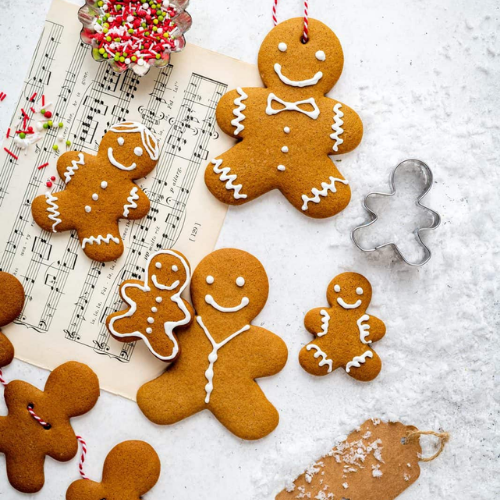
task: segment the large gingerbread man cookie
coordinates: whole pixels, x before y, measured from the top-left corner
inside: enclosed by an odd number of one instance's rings
[[[57,171],[66,184],[66,190],[39,196],[33,201],[32,212],[36,223],[46,231],[57,232],[76,230],[84,252],[92,259],[102,262],[115,260],[123,254],[124,246],[119,232],[118,219],[136,220],[144,217],[149,212],[150,202],[146,195],[133,181],[143,177],[152,171],[156,165],[159,157],[159,146],[154,136],[144,125],[133,122],[124,122],[114,126],[103,136],[97,156],[75,151],[65,153],[58,160]]]
[[[16,277],[10,274],[4,272],[0,272],[0,302],[0,328],[10,323],[19,315],[23,308],[25,296],[23,287]],[[12,344],[8,338],[0,331],[0,368],[1,368],[11,363],[14,356],[14,349]]]
[[[314,334],[316,339],[302,348],[299,355],[300,364],[309,373],[320,376],[326,375],[342,366],[350,376],[361,381],[369,381],[374,379],[380,372],[382,365],[381,359],[373,349],[372,344],[380,339],[385,335],[386,329],[384,323],[379,319],[366,313],[372,297],[372,287],[366,278],[359,274],[348,272],[336,276],[329,285],[327,291],[327,299],[330,307],[312,309],[307,314],[304,322],[308,331]]]
[[[158,480],[160,475],[161,466],[159,458],[155,451],[149,444],[142,441],[125,441],[114,447],[107,456],[103,466],[102,482],[96,482],[84,479],[77,480],[71,484],[66,494],[66,500],[140,500],[144,494],[151,490]]]
[[[302,44],[303,18],[295,18],[279,24],[266,37],[259,52],[258,65],[265,88],[239,88],[228,93],[220,100],[216,113],[218,124],[225,133],[240,140],[233,148],[212,161],[205,171],[205,181],[211,193],[224,203],[238,205],[249,201],[271,190],[279,189],[292,205],[306,215],[317,218],[330,217],[343,210],[349,204],[351,193],[348,183],[328,156],[350,152],[360,143],[363,132],[362,122],[356,113],[346,105],[324,95],[335,85],[341,74],[344,60],[342,48],[336,36],[325,24],[313,19],[309,20],[310,40]]]
[[[265,396],[255,379],[276,374],[284,367],[287,359],[287,347],[281,338],[269,331],[250,324],[263,308],[267,300],[269,288],[268,278],[262,265],[255,257],[244,251],[233,249],[222,249],[212,253],[203,259],[194,272],[191,283],[191,296],[197,315],[192,325],[184,331],[178,333],[182,352],[178,360],[171,364],[163,375],[141,387],[137,395],[137,401],[141,409],[148,418],[158,424],[172,424],[203,410],[210,410],[224,426],[240,438],[252,440],[264,437],[275,429],[279,421],[278,412]]]
[[[106,324],[113,337],[123,342],[129,342],[142,339],[153,354],[163,361],[172,361],[180,354],[179,345],[173,329],[191,324],[194,315],[190,304],[181,298],[181,294],[189,284],[190,276],[190,267],[185,257],[179,252],[172,250],[162,250],[150,256],[147,266],[147,270],[144,281],[134,280],[125,281],[120,287],[120,294],[129,307],[124,311],[118,311],[107,317]]]
[[[5,388],[5,399],[9,415],[0,417],[0,453],[5,453],[9,482],[15,489],[27,493],[35,493],[44,486],[44,467],[45,455],[59,461],[70,461],[78,452],[78,442],[69,419],[91,411],[99,396],[99,384],[96,374],[87,366],[76,362],[68,362],[55,369],[48,378],[43,392],[28,383],[18,380],[11,381]]]

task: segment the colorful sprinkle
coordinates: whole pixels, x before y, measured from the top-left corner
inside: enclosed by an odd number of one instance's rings
[[[8,149],[4,147],[4,150],[12,157],[16,160],[18,160],[18,156],[17,156]]]
[[[38,167],[39,170],[44,168],[48,166],[49,165],[48,161],[47,163],[43,164]]]

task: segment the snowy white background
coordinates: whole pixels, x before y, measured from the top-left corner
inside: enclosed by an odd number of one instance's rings
[[[288,477],[293,477],[331,448],[335,439],[372,416],[396,419],[423,429],[446,429],[453,436],[441,458],[423,466],[420,480],[401,496],[401,500],[496,499],[500,490],[498,457],[500,449],[498,371],[500,360],[497,340],[500,320],[498,282],[499,267],[500,51],[500,5],[497,0],[399,0],[363,1],[311,0],[310,14],[328,24],[339,36],[345,51],[345,71],[331,94],[358,111],[365,125],[365,137],[360,147],[341,161],[340,168],[350,181],[354,196],[348,208],[335,218],[323,221],[309,220],[294,209],[276,192],[243,207],[230,210],[218,246],[235,246],[254,253],[264,264],[272,281],[269,302],[256,323],[280,334],[289,346],[289,363],[278,376],[260,382],[269,398],[280,409],[281,423],[274,433],[260,442],[244,442],[231,435],[206,412],[172,427],[157,427],[145,419],[134,403],[104,392],[93,412],[73,421],[75,429],[86,438],[89,450],[86,474],[99,481],[105,456],[114,445],[126,439],[141,438],[153,444],[160,454],[163,468],[161,480],[145,499],[272,500]],[[334,275],[347,270],[359,271],[371,281],[375,292],[370,312],[387,322],[388,334],[375,348],[385,362],[382,373],[372,384],[357,383],[340,370],[325,378],[314,378],[301,369],[296,358],[302,345],[311,339],[301,324],[306,310],[325,304],[325,289]],[[360,202],[371,189],[386,190],[389,172],[400,160],[413,156],[427,162],[434,171],[435,185],[426,203],[442,215],[442,226],[426,238],[435,255],[421,270],[403,265],[390,251],[366,256],[351,244],[348,232],[365,218]],[[193,29],[188,33],[188,41],[254,63],[260,43],[271,26],[271,0],[192,0]],[[51,0],[0,0],[0,89],[9,95],[0,105],[0,134],[4,136]],[[35,497],[40,500],[63,499],[68,485],[77,477],[77,460],[64,464],[46,459],[46,487]],[[48,373],[17,361],[5,370],[8,379],[21,378],[42,388]],[[0,459],[0,499],[27,498],[9,487],[2,455]],[[301,0],[280,2],[279,19],[301,15]]]

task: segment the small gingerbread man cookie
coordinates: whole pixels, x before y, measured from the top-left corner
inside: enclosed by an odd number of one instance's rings
[[[5,453],[9,482],[14,488],[25,493],[35,493],[44,486],[44,466],[45,456],[49,456],[56,460],[64,462],[72,459],[78,451],[78,442],[70,422],[70,418],[85,414],[93,408],[99,396],[99,384],[96,374],[87,366],[76,362],[68,362],[55,369],[48,378],[43,392],[24,381],[16,380],[10,382],[5,389],[5,399],[9,415],[0,417],[0,453]]]
[[[190,267],[185,257],[179,252],[172,250],[163,250],[151,255],[148,261],[146,275],[144,281],[134,280],[125,281],[120,287],[120,294],[129,307],[124,311],[119,311],[108,316],[106,324],[113,337],[123,342],[129,342],[142,339],[153,354],[163,361],[172,361],[179,355],[179,345],[173,330],[178,327],[188,325],[192,322],[194,314],[190,305],[180,297],[189,283],[190,277]]]
[[[205,171],[205,181],[212,194],[224,203],[237,205],[248,202],[269,191],[279,189],[292,205],[306,215],[316,218],[330,217],[343,210],[349,204],[351,193],[348,183],[328,156],[346,153],[354,149],[361,141],[363,130],[362,121],[352,109],[336,100],[325,97],[341,76],[344,60],[342,48],[336,36],[326,25],[314,19],[309,20],[310,39],[302,44],[303,18],[295,18],[277,25],[266,37],[259,52],[258,65],[265,88],[239,88],[226,94],[219,102],[216,113],[217,122],[225,133],[240,140],[233,148],[212,161]]]
[[[0,302],[0,328],[12,322],[22,311],[24,304],[25,296],[23,287],[16,277],[10,274],[4,272],[0,272],[0,295],[2,299]],[[12,344],[8,338],[0,331],[0,368],[5,366],[11,363],[14,356],[14,349]]]
[[[101,142],[97,156],[75,151],[66,153],[59,158],[57,165],[58,173],[66,184],[66,190],[39,196],[33,201],[32,212],[36,223],[46,231],[61,232],[76,229],[83,251],[92,259],[102,262],[112,261],[120,257],[124,249],[123,242],[119,233],[118,220],[123,218],[133,220],[140,219],[148,213],[151,203],[146,195],[133,181],[145,176],[153,170],[157,163],[160,151],[157,141],[153,135],[144,125],[133,122],[124,122],[112,127],[104,136]]]
[[[233,249],[221,249],[206,256],[194,271],[191,284],[191,296],[197,315],[191,326],[178,334],[182,352],[178,360],[171,364],[163,375],[141,387],[137,395],[137,401],[144,414],[152,421],[158,424],[173,424],[198,412],[205,410],[210,410],[226,428],[241,438],[252,440],[264,437],[275,429],[279,420],[278,412],[265,396],[255,379],[276,374],[284,367],[288,355],[285,343],[276,335],[251,323],[263,308],[267,300],[269,287],[267,275],[262,265],[255,257],[244,251]]]
[[[315,335],[316,339],[302,348],[299,355],[300,364],[309,373],[320,376],[325,375],[342,366],[350,376],[361,381],[369,381],[374,379],[380,372],[382,365],[380,358],[372,348],[372,343],[378,341],[385,335],[386,329],[384,323],[379,319],[366,313],[372,297],[372,287],[366,278],[359,274],[348,272],[339,275],[332,280],[327,289],[327,298],[330,308],[317,308],[308,312],[304,322],[307,330]]]
[[[77,480],[71,484],[66,494],[66,500],[140,500],[142,496],[151,490],[159,479],[161,467],[160,461],[156,452],[148,443],[141,441],[126,441],[119,444],[112,449],[106,458],[103,469],[102,479],[101,483],[83,479]]]

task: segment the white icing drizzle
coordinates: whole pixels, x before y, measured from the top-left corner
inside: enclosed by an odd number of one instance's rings
[[[128,167],[126,167],[119,162],[114,158],[113,152],[113,148],[109,146],[108,151],[108,158],[111,164],[121,170],[127,171],[131,171],[135,169],[137,165],[136,164],[135,162],[131,165]]]
[[[361,316],[357,321],[360,337],[360,341],[364,344],[370,344],[373,342],[370,340],[366,341],[366,337],[369,336],[370,324],[366,323],[369,319],[369,315],[364,314],[366,315]]]
[[[58,217],[62,214],[58,211],[59,207],[55,202],[59,199],[54,196],[48,191],[45,196],[46,196],[46,202],[49,207],[46,211],[52,214],[47,217],[55,223],[52,226],[52,231],[57,233],[56,226],[63,221]]]
[[[82,242],[82,247],[84,250],[87,244],[92,244],[96,243],[100,245],[103,242],[107,244],[109,244],[111,240],[117,244],[121,243],[120,242],[120,239],[108,233],[106,237],[99,235],[96,237],[92,236],[88,238],[84,238]]]
[[[72,165],[67,167],[66,171],[64,174],[65,179],[65,183],[68,184],[73,176],[75,175],[75,170],[78,170],[78,166],[84,166],[84,157],[83,153],[79,153],[78,158],[79,161],[74,160],[72,161]]]
[[[134,202],[139,199],[139,195],[137,195],[138,189],[137,185],[131,189],[130,194],[130,195],[127,199],[128,204],[124,205],[123,217],[128,217],[128,216],[130,209],[135,209],[139,206]]]
[[[243,198],[247,198],[247,195],[240,193],[242,188],[242,184],[232,184],[237,178],[236,174],[228,174],[232,170],[228,167],[220,168],[223,161],[222,158],[218,160],[212,160],[212,164],[214,164],[213,172],[220,175],[220,181],[225,182],[226,190],[234,190],[234,198],[237,199]]]
[[[333,194],[336,192],[335,182],[339,182],[347,186],[348,181],[343,179],[334,178],[333,176],[330,176],[330,183],[322,182],[321,185],[322,189],[312,188],[311,192],[315,196],[309,197],[304,194],[302,195],[302,199],[304,202],[302,209],[304,211],[308,209],[308,203],[313,202],[317,204],[320,203],[320,196],[325,198],[330,190]]]
[[[225,307],[218,304],[215,300],[212,295],[207,294],[205,297],[205,302],[210,305],[217,310],[221,312],[236,312],[242,309],[248,305],[250,301],[248,297],[243,297],[239,305],[232,307]]]
[[[355,356],[352,361],[348,362],[345,369],[347,373],[349,373],[352,366],[358,368],[363,364],[366,362],[366,358],[373,358],[373,353],[370,351],[366,351],[366,352],[359,356]]]
[[[234,131],[234,135],[238,135],[245,127],[241,123],[246,117],[242,112],[246,109],[246,105],[244,105],[242,101],[247,99],[248,95],[244,92],[242,88],[238,87],[237,90],[239,97],[234,100],[234,105],[238,107],[232,113],[237,117],[230,122],[237,129]]]
[[[266,114],[270,115],[275,115],[281,112],[286,111],[296,111],[306,115],[310,118],[315,119],[319,118],[320,112],[319,107],[318,107],[314,98],[312,97],[308,99],[294,102],[288,102],[283,100],[278,97],[273,93],[269,93],[268,97],[266,110]],[[313,111],[307,111],[300,108],[300,105],[304,105],[309,104],[313,106]],[[274,101],[284,106],[283,108],[279,109],[275,109],[271,106]],[[291,130],[287,127],[283,130],[287,133]],[[288,129],[288,132],[285,130]]]
[[[124,300],[131,308],[123,314],[112,318],[108,328],[113,335],[124,338],[138,336],[145,341],[146,345],[155,356],[164,361],[169,361],[176,357],[179,351],[179,346],[177,341],[172,332],[175,328],[189,323],[191,319],[191,314],[181,298],[181,295],[188,285],[190,280],[190,270],[186,261],[178,254],[170,250],[163,250],[151,255],[147,263],[144,285],[140,285],[135,283],[125,283],[123,286],[123,296]],[[152,290],[148,285],[149,266],[153,258],[162,254],[174,256],[179,259],[183,266],[186,273],[186,280],[177,292],[169,298],[179,307],[186,317],[179,321],[168,321],[164,323],[165,333],[173,345],[172,353],[168,356],[162,356],[154,351],[147,336],[138,331],[125,334],[116,332],[114,325],[115,321],[126,317],[130,317],[137,311],[137,303],[127,296],[126,291],[129,288],[137,288],[148,293]],[[170,290],[163,285],[158,285],[154,275],[152,280],[155,286],[162,290]],[[156,303],[161,303],[163,299],[159,296],[156,296]],[[152,329],[148,327],[145,332],[151,335]]]
[[[284,84],[295,87],[304,87],[309,86],[316,85],[323,76],[323,73],[320,71],[315,74],[312,78],[303,80],[296,81],[292,80],[287,77],[283,75],[281,65],[275,62],[274,69],[279,78]]]
[[[338,297],[337,299],[337,303],[340,305],[345,309],[355,309],[359,307],[361,305],[362,301],[359,299],[353,304],[346,303],[341,297]]]
[[[326,353],[321,350],[317,345],[313,344],[309,344],[306,348],[307,351],[311,351],[309,350],[314,349],[318,352],[314,353],[314,358],[316,359],[320,357],[322,358],[319,363],[319,367],[326,365],[328,365],[328,373],[331,373],[333,368],[333,361],[327,357]]]
[[[214,370],[214,365],[218,358],[218,350],[228,343],[240,334],[250,329],[250,325],[246,325],[242,328],[225,339],[221,343],[216,343],[215,341],[204,324],[201,317],[197,316],[197,321],[212,345],[213,349],[208,357],[209,366],[205,372],[205,376],[207,380],[205,387],[206,396],[205,401],[207,405],[210,401],[210,396],[214,388],[213,384]]]
[[[339,136],[343,134],[344,131],[342,127],[344,123],[342,119],[344,117],[344,113],[341,111],[342,103],[337,103],[333,108],[335,113],[334,118],[334,123],[332,126],[334,133],[330,135],[330,139],[335,140],[335,142],[332,149],[336,152],[338,151],[338,147],[344,142]]]
[[[329,326],[330,316],[326,310],[322,309],[319,314],[322,316],[322,327],[321,332],[317,333],[317,337],[321,337],[327,334]]]
[[[122,122],[111,127],[110,131],[117,133],[141,133],[141,137],[143,145],[148,153],[152,161],[158,160],[160,152],[158,142],[150,130],[141,123],[133,122]]]

